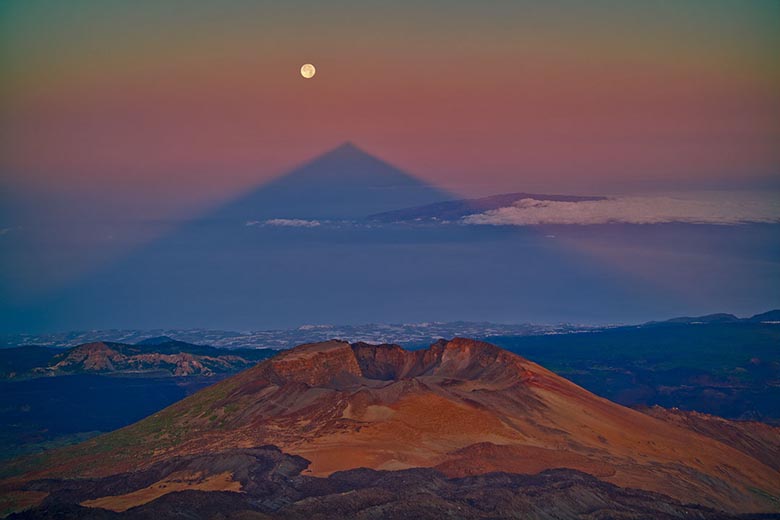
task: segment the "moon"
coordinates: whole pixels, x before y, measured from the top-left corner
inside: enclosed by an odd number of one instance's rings
[[[308,79],[312,78],[316,73],[316,69],[315,69],[314,65],[307,63],[302,66],[300,70],[301,75],[305,78]]]

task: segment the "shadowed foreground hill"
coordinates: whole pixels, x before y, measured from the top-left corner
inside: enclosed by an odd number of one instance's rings
[[[555,476],[587,474],[611,485],[665,495],[655,503],[668,505],[670,511],[684,503],[735,513],[777,511],[780,492],[780,473],[753,453],[732,447],[679,421],[669,421],[632,410],[598,397],[535,364],[492,345],[465,339],[438,342],[426,350],[406,351],[395,345],[375,346],[334,341],[297,347],[198,393],[138,423],[28,464],[25,476],[4,482],[4,489],[33,504],[47,497],[48,507],[74,500],[82,505],[120,510],[158,500],[172,491],[251,493],[241,468],[203,462],[213,455],[271,445],[310,462],[290,473],[290,479],[305,467],[303,475],[331,482],[341,472],[364,468],[394,473],[425,467],[456,488],[466,479],[498,473],[530,475],[558,467],[575,471]],[[58,484],[61,477],[95,478]],[[592,481],[578,476],[563,486]],[[201,461],[192,466],[171,461]],[[130,472],[137,477],[115,475]]]
[[[95,520],[112,519],[185,518],[234,519],[366,519],[406,518],[438,520],[442,518],[463,519],[517,518],[536,520],[583,518],[723,519],[735,517],[702,507],[682,504],[662,495],[617,487],[580,472],[562,469],[545,471],[536,475],[497,473],[459,478],[448,478],[437,470],[422,468],[394,471],[358,469],[334,473],[327,478],[300,475],[308,464],[304,458],[284,454],[274,447],[262,447],[215,454],[174,458],[154,465],[147,470],[95,480],[38,483],[36,488],[52,492],[41,507],[13,516],[13,520],[74,518]]]

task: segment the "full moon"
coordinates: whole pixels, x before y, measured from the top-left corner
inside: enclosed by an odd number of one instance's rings
[[[311,64],[306,63],[302,66],[300,70],[301,75],[305,78],[308,79],[312,78],[315,75],[316,71],[315,67]]]

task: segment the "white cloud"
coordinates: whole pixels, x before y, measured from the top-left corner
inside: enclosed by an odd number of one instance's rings
[[[10,235],[12,232],[16,234],[18,230],[22,230],[24,228],[21,226],[11,226],[9,227],[4,227],[0,228],[0,236]]]
[[[590,225],[614,223],[651,224],[676,222],[698,224],[732,225],[748,223],[780,223],[780,198],[772,194],[707,192],[672,196],[619,197],[596,201],[569,202],[543,201],[532,199],[522,199],[509,206],[464,217],[461,221],[466,224],[483,225],[505,225],[528,226],[550,224]]]
[[[291,227],[303,227],[308,228],[317,227],[322,224],[317,220],[291,219],[277,218],[279,219],[271,219],[264,221],[264,225],[268,226]]]

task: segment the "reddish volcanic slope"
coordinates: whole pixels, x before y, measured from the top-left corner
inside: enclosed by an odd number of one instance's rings
[[[145,467],[175,457],[270,445],[310,460],[309,474],[323,476],[341,470],[362,467],[390,470],[430,466],[451,477],[495,472],[536,473],[549,468],[573,468],[620,486],[662,493],[682,501],[737,512],[777,510],[780,493],[780,472],[761,461],[754,451],[734,448],[682,421],[648,415],[602,399],[545,369],[518,356],[488,344],[459,338],[436,343],[426,350],[408,351],[393,345],[375,346],[334,341],[299,346],[196,394],[132,426],[55,453],[46,461],[47,469],[28,474],[25,478],[74,475],[104,476]]]

